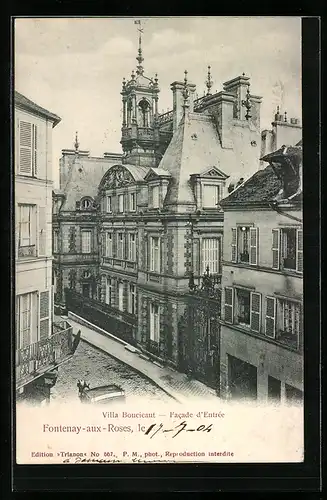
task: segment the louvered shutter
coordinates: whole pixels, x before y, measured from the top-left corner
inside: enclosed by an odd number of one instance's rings
[[[23,175],[32,175],[32,157],[34,153],[32,150],[32,124],[24,121],[20,121],[19,124],[19,173]]]
[[[45,256],[46,254],[47,233],[46,214],[46,207],[39,206],[38,209],[38,255],[41,256]]]
[[[231,251],[231,260],[232,262],[236,262],[237,260],[237,228],[232,228],[232,232]]]
[[[37,126],[33,124],[32,127],[32,171],[33,175],[37,176],[37,169],[38,165],[37,164],[37,147],[38,143],[37,134]]]
[[[44,291],[39,294],[39,316],[40,320],[39,325],[39,338],[41,339],[48,338],[50,330],[50,322],[51,318],[50,309],[50,291]]]
[[[258,263],[258,228],[252,228],[251,226],[250,231],[250,255],[249,264],[252,265],[257,265]]]
[[[234,309],[234,291],[232,287],[225,287],[225,297],[224,312],[224,316],[225,322],[229,323],[233,323]]]
[[[261,329],[261,293],[251,292],[250,307],[250,327],[254,332],[258,332],[259,333]]]
[[[272,268],[275,269],[279,269],[280,265],[280,230],[278,229],[273,229],[272,232]]]
[[[267,297],[266,300],[266,307],[265,328],[265,333],[268,337],[275,338],[276,328],[276,298],[274,297]]]
[[[193,271],[195,276],[199,275],[199,268],[200,256],[199,251],[200,247],[200,243],[199,239],[195,239],[194,241],[193,239]]]
[[[296,237],[297,235],[296,242],[296,270],[299,272],[303,272],[303,233],[302,229],[298,229],[297,232]]]

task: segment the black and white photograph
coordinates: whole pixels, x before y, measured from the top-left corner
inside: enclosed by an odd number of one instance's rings
[[[303,338],[303,274],[301,17],[100,17],[16,18],[14,22],[14,85],[13,98],[15,222],[15,333],[16,455],[19,464],[207,462],[301,462],[303,458],[304,345]]]

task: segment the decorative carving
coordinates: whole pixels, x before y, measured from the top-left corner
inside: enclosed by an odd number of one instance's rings
[[[133,176],[128,172],[128,170],[121,166],[117,166],[110,169],[107,175],[105,183],[105,188],[114,188],[123,187],[130,184],[134,182]]]

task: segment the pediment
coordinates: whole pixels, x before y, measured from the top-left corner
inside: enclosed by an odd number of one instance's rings
[[[115,165],[108,170],[104,176],[101,182],[100,187],[106,189],[116,188],[120,187],[124,187],[135,182],[135,180],[131,173],[122,165]]]
[[[213,166],[208,168],[207,169],[199,174],[197,174],[198,177],[203,178],[208,178],[206,177],[221,179],[221,180],[225,180],[230,176],[226,174],[225,173],[215,166]]]
[[[161,170],[153,169],[151,168],[146,175],[144,179],[146,181],[157,180],[161,178],[162,177],[169,177],[171,176],[170,172],[164,172]]]

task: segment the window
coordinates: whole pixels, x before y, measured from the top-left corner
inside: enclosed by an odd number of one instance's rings
[[[217,206],[220,200],[220,186],[218,185],[210,185],[204,184],[202,187],[202,203],[203,207],[208,208],[217,208]]]
[[[231,287],[225,287],[225,297],[224,310],[225,322],[238,324],[240,326],[248,328],[252,331],[259,333],[261,330],[261,294],[256,292],[241,288],[235,288],[235,290]]]
[[[36,256],[36,205],[23,205],[23,204],[18,207],[19,211],[18,216],[18,257]]]
[[[135,315],[136,313],[136,288],[134,284],[130,284],[129,287],[129,291],[128,308],[128,312],[131,314]]]
[[[155,303],[151,303],[150,306],[150,340],[156,343],[159,343],[160,333],[160,316],[159,305]]]
[[[106,281],[105,296],[105,300],[106,304],[110,305],[112,304],[113,296],[113,282],[111,278],[107,277],[106,276]]]
[[[58,253],[58,252],[59,244],[58,246],[59,240],[59,232],[58,230],[54,230],[53,235],[53,253]]]
[[[81,205],[83,209],[88,209],[92,207],[92,201],[89,199],[86,199],[82,200],[82,201]]]
[[[291,301],[284,299],[278,299],[275,297],[266,297],[266,320],[265,318],[266,325],[265,332],[267,336],[274,338],[292,347],[298,347],[299,340],[302,330],[302,308],[300,302]]]
[[[111,213],[112,211],[112,200],[111,196],[107,196],[106,199],[106,211],[107,213]]]
[[[136,260],[136,240],[135,235],[136,234],[133,233],[129,234],[129,260],[135,262]]]
[[[159,186],[155,186],[153,187],[152,188],[152,207],[154,208],[158,208],[159,206]]]
[[[158,273],[160,272],[160,242],[159,237],[151,237],[150,240],[150,271]]]
[[[121,311],[123,311],[124,307],[124,283],[122,282],[118,282],[118,309]]]
[[[118,195],[118,212],[122,213],[123,211],[124,213],[124,196],[125,195],[122,194]]]
[[[81,234],[82,238],[82,253],[84,254],[91,253],[91,231],[87,231],[83,230]]]
[[[303,272],[303,244],[302,240],[303,236],[302,229],[291,227],[286,228],[276,229],[272,230],[272,269],[291,270],[299,272]]]
[[[16,349],[24,348],[33,343],[37,341],[36,333],[37,331],[37,293],[34,292],[17,296],[16,305]]]
[[[136,197],[135,193],[130,193],[129,198],[129,210],[131,211],[135,211],[136,209]]]
[[[220,238],[203,238],[202,243],[202,273],[206,272],[207,267],[209,267],[209,273],[215,274],[220,272]]]
[[[117,258],[123,260],[124,258],[124,233],[118,233],[117,238],[118,236],[117,253]]]
[[[113,246],[112,233],[110,232],[106,232],[105,249],[105,256],[109,258],[111,258],[113,255]]]
[[[236,228],[232,228],[231,255],[231,261],[234,262],[244,263],[252,265],[258,265],[258,228],[244,225]]]
[[[37,176],[37,126],[28,122],[20,121],[19,126],[19,172],[21,175],[32,176]]]
[[[250,291],[245,290],[241,289],[236,289],[236,315],[235,317],[236,323],[242,326],[250,326]]]

